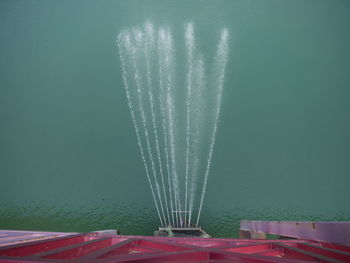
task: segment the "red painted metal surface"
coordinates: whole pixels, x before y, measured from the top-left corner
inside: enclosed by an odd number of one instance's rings
[[[0,263],[19,262],[33,263],[38,262],[102,262],[153,262],[236,262],[257,263],[284,262],[288,263],[325,262],[350,262],[350,247],[318,242],[299,240],[256,240],[234,239],[212,239],[190,238],[164,238],[158,237],[124,236],[89,233],[36,241],[8,246],[0,248]]]
[[[13,244],[26,242],[34,240],[39,240],[51,238],[55,237],[59,237],[77,234],[78,233],[71,233],[73,232],[68,233],[62,232],[54,232],[34,231],[30,231],[10,230],[0,230],[0,247],[5,246],[7,246]]]

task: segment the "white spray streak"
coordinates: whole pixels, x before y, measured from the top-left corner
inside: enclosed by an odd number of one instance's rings
[[[172,37],[169,29],[167,28],[165,31],[165,39],[168,44],[168,50],[166,50],[165,62],[168,69],[166,88],[166,100],[165,98],[167,112],[168,116],[167,116],[169,123],[169,128],[168,126],[169,132],[170,149],[171,157],[171,167],[174,187],[175,193],[175,197],[177,205],[177,211],[181,211],[181,207],[179,189],[178,176],[176,166],[176,155],[175,132],[175,111],[174,106],[175,104],[172,97],[173,81],[171,71],[171,66],[173,62],[173,58]],[[182,218],[180,214],[178,216],[182,226]]]
[[[142,32],[134,27],[133,31],[133,35],[136,43],[136,45],[132,45],[132,50],[131,48],[133,66],[135,75],[135,79],[136,85],[139,104],[139,110],[141,114],[144,131],[149,158],[151,162],[151,166],[158,195],[160,205],[162,214],[164,219],[164,224],[166,221],[163,204],[161,197],[160,188],[157,178],[157,174],[154,161],[148,132],[147,127],[147,119],[145,115],[144,107],[143,102],[143,94],[139,71],[137,62],[137,58],[142,47],[144,40],[144,36]]]
[[[188,72],[187,76],[186,109],[187,107],[186,116],[186,151],[185,186],[185,222],[186,224],[187,213],[187,209],[188,187],[189,165],[190,143],[190,122],[191,104],[190,104],[192,88],[192,80],[193,64],[194,42],[194,35],[193,24],[189,23],[186,27],[185,34],[185,43],[187,50],[187,54]]]
[[[205,72],[203,60],[200,56],[196,61],[195,68],[194,77],[195,75],[194,84],[194,89],[193,93],[194,93],[193,97],[195,101],[193,108],[193,131],[192,154],[193,162],[191,174],[191,185],[189,207],[189,222],[191,222],[193,208],[197,183],[198,179],[199,159],[199,153],[200,127],[202,104],[203,103],[202,98],[202,94],[204,86],[204,78]]]
[[[147,75],[148,91],[148,95],[151,111],[151,116],[156,147],[157,156],[163,191],[164,198],[165,202],[168,221],[168,225],[170,225],[169,209],[168,206],[167,197],[165,189],[164,177],[163,172],[160,151],[158,136],[157,127],[155,117],[154,104],[153,93],[152,82],[150,56],[151,49],[153,49],[155,45],[154,32],[153,25],[146,21],[145,28],[145,39],[144,43],[145,45],[144,52],[145,50],[146,69]]]
[[[172,41],[170,33],[163,28],[159,30],[158,42],[159,58],[160,100],[161,112],[162,118],[162,122],[164,137],[165,152],[167,168],[168,175],[168,179],[170,198],[171,213],[173,222],[173,225],[177,224],[179,220],[177,212],[175,215],[175,221],[174,218],[174,209],[178,212],[178,205],[176,197],[176,191],[174,182],[173,177],[173,167],[172,160],[173,151],[170,151],[173,147],[171,139],[169,119],[169,109],[166,104],[168,93],[168,89],[170,86],[171,62],[172,52]],[[174,193],[174,200],[173,197],[173,191]],[[166,35],[169,34],[169,37]]]
[[[123,80],[129,108],[137,137],[138,145],[140,149],[142,160],[145,168],[146,174],[156,208],[161,224],[163,225],[162,219],[160,213],[153,187],[151,181],[147,164],[143,148],[139,131],[136,120],[134,109],[134,107],[131,100],[129,88],[126,75],[127,75],[126,70],[126,66],[123,54],[122,44],[125,40],[126,48],[129,49],[131,44],[129,39],[127,35],[126,37],[124,32],[123,32],[119,34],[117,44],[118,44],[120,60],[121,62],[122,72],[122,76]]]
[[[217,131],[218,123],[221,107],[221,103],[223,90],[223,86],[225,74],[225,70],[227,62],[228,50],[229,52],[228,43],[228,39],[229,35],[227,29],[223,29],[221,35],[220,41],[218,47],[216,57],[214,63],[214,71],[215,81],[214,83],[218,91],[216,99],[216,110],[215,114],[214,127],[212,133],[209,150],[209,152],[206,170],[204,176],[204,181],[200,203],[196,224],[198,225],[202,207],[208,179],[209,172],[211,164],[211,160]]]

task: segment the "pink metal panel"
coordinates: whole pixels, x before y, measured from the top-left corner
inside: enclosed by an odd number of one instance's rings
[[[0,230],[0,247],[18,243],[26,242],[34,240],[46,239],[56,237],[60,237],[77,234],[78,233],[72,233],[54,232],[32,231],[28,231],[8,230]]]
[[[103,263],[122,262],[189,262],[215,262],[278,263],[334,262],[350,262],[350,247],[312,241],[298,240],[254,240],[230,239],[173,238],[111,235],[91,233],[35,241],[22,244],[12,245],[0,248],[0,263],[19,262],[33,263],[38,262],[84,262],[88,263],[97,262]]]

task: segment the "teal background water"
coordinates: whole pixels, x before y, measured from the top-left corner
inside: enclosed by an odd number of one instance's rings
[[[135,134],[125,98],[115,38],[121,29],[141,24],[147,19],[158,25],[170,25],[178,42],[182,44],[184,23],[193,20],[201,49],[208,57],[213,54],[220,30],[224,25],[231,31],[230,56],[226,74],[222,113],[204,207],[200,224],[213,236],[236,237],[240,219],[273,220],[350,220],[350,29],[350,2],[346,0],[306,0],[284,1],[277,0],[205,1],[67,1],[9,1],[1,0],[0,6],[0,229],[22,229],[64,231],[85,231],[118,228],[124,234],[151,234],[159,224],[141,160]]]

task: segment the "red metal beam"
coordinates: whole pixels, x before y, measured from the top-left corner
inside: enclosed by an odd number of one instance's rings
[[[63,262],[87,263],[98,262],[102,263],[123,262],[204,262],[235,262],[258,263],[286,263],[329,262],[333,263],[344,262],[350,262],[350,247],[342,246],[321,242],[301,240],[255,240],[233,239],[211,239],[189,238],[170,238],[109,235],[88,233],[78,235],[37,241],[9,246],[0,248],[0,263],[19,262],[33,263],[38,262]]]

